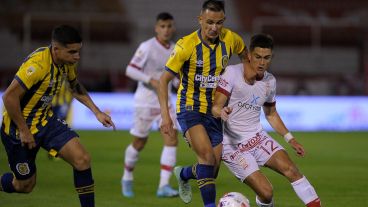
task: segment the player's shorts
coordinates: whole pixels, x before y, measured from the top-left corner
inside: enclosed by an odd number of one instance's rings
[[[234,145],[227,144],[223,146],[223,150],[222,159],[231,172],[242,182],[251,174],[256,171],[259,170],[259,166],[264,166],[267,161],[271,158],[273,154],[280,150],[284,150],[284,148],[276,141],[264,131],[258,133],[253,137],[241,143]],[[224,134],[225,138],[228,135]]]
[[[56,118],[56,116],[50,117],[50,119],[44,128],[43,128],[37,133],[34,136],[36,143],[36,147],[30,150],[29,150],[27,146],[22,147],[20,138],[18,138],[14,135],[7,135],[4,131],[2,125],[1,132],[1,136],[3,144],[7,153],[9,165],[16,178],[20,180],[24,180],[29,178],[36,173],[36,169],[35,160],[38,151],[41,147],[48,151],[52,150],[58,151],[70,140],[75,137],[78,137],[78,134],[69,128],[65,121]]]
[[[155,122],[159,127],[161,125],[162,121],[160,108],[154,108],[136,107],[134,111],[134,119],[133,126],[130,131],[130,134],[136,137],[141,138],[147,138],[152,127]],[[174,109],[170,107],[169,109],[170,115],[174,125],[174,129],[178,128],[176,120],[176,114]]]
[[[196,125],[201,124],[206,130],[211,142],[212,147],[214,147],[221,143],[222,143],[223,137],[222,126],[221,119],[213,117],[214,116],[194,111],[185,111],[177,114],[177,118],[184,135],[184,137],[187,130]]]

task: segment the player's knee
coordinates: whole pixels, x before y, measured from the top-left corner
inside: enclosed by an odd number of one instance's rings
[[[139,138],[135,138],[133,141],[132,146],[138,151],[140,151],[144,149],[147,139]]]
[[[214,155],[212,151],[208,150],[207,151],[203,150],[204,151],[200,151],[198,154],[199,157],[203,163],[204,164],[211,165],[215,165],[216,163],[215,155]]]
[[[177,146],[178,145],[178,141],[177,137],[170,137],[169,139],[165,139],[164,142],[165,146]]]
[[[273,190],[271,185],[267,186],[264,186],[259,194],[257,195],[261,202],[262,201],[264,203],[270,203],[272,201],[273,195]]]
[[[88,153],[84,153],[84,154],[80,156],[76,159],[74,164],[74,168],[81,171],[82,170],[84,170],[90,168],[91,158],[89,154]]]

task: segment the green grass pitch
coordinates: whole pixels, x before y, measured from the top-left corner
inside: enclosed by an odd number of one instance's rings
[[[341,133],[331,132],[310,133],[294,132],[294,134],[307,150],[306,158],[297,158],[290,147],[283,142],[281,137],[275,137],[287,150],[300,169],[314,186],[322,201],[324,207],[368,206],[368,132]],[[160,170],[159,164],[162,142],[158,133],[152,133],[146,147],[140,155],[139,162],[135,169],[135,180],[134,184],[135,198],[128,199],[121,196],[120,181],[123,169],[123,155],[125,148],[131,139],[127,131],[79,131],[83,143],[92,156],[92,166],[96,189],[96,207],[133,207],[137,206],[148,207],[190,206],[197,207],[202,206],[200,194],[195,182],[191,181],[193,192],[193,201],[186,206],[179,198],[163,199],[155,196]],[[80,205],[73,186],[72,173],[71,167],[62,161],[49,161],[45,151],[41,149],[38,154],[37,161],[37,184],[32,194],[7,194],[0,191],[0,207],[76,207]],[[262,169],[273,184],[274,190],[274,195],[276,206],[285,207],[302,207],[303,205],[298,199],[287,180],[276,173],[266,169]],[[217,200],[226,192],[234,191],[241,192],[249,198],[253,207],[255,206],[255,195],[246,185],[239,183],[223,164],[217,182]],[[194,154],[180,137],[177,165],[188,165],[195,162]],[[9,171],[3,146],[0,145],[0,174]],[[173,177],[171,181],[173,186],[178,187]]]

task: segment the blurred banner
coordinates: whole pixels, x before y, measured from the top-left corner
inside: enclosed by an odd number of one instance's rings
[[[277,96],[277,107],[278,111],[289,130],[296,131],[368,131],[368,97],[349,97],[313,96]],[[128,130],[132,126],[133,120],[133,94],[129,93],[90,93],[91,97],[101,110],[111,115],[118,130]],[[106,129],[96,119],[91,111],[77,101],[73,101],[70,116],[70,123],[72,128],[80,130],[99,130]],[[262,114],[261,121],[266,130],[272,130]],[[157,124],[152,128],[157,129]],[[173,96],[173,102],[176,96]],[[1,103],[0,110],[3,106]]]

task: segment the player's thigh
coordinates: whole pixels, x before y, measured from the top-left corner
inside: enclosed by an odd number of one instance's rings
[[[273,156],[266,162],[265,166],[266,166],[285,176],[289,178],[290,181],[294,181],[302,177],[301,173],[300,173],[295,164],[290,158],[285,150],[280,150],[273,154]]]
[[[199,163],[204,164],[214,165],[215,163],[215,156],[213,150],[212,145],[205,129],[202,124],[197,124],[199,125],[192,126],[188,131],[189,135],[191,139],[191,144],[192,148],[195,152]]]
[[[136,107],[134,111],[133,125],[131,129],[130,130],[130,134],[136,137],[143,138],[147,138],[148,136],[153,123],[160,116],[160,112],[159,109],[154,108]]]
[[[87,151],[80,142],[79,138],[75,137],[67,142],[61,149],[59,152],[59,156],[74,167],[80,170],[88,169],[90,166],[90,156]]]
[[[36,166],[35,161],[37,153],[39,149],[39,144],[36,138],[36,147],[30,150],[26,146],[22,146],[20,139],[14,136],[8,135],[1,129],[1,139],[7,154],[9,167],[14,174],[17,180],[24,180],[25,182],[35,175],[36,171]]]
[[[222,158],[223,162],[227,167],[234,175],[234,176],[242,182],[250,175],[255,172],[259,170],[259,167],[256,160],[255,159],[249,152],[245,151],[241,151],[237,146],[238,145],[223,145],[223,151]]]

